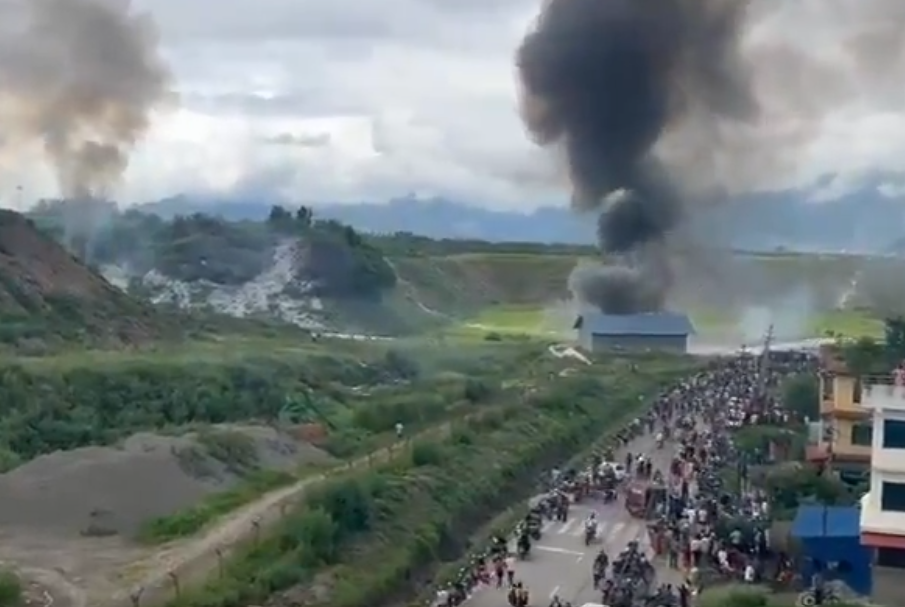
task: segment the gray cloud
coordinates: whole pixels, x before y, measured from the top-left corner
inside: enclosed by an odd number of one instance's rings
[[[270,145],[287,146],[305,148],[321,148],[329,146],[332,140],[330,133],[310,134],[302,134],[282,133],[274,136],[266,136],[261,138],[262,142]]]
[[[183,93],[181,99],[184,106],[209,114],[237,114],[253,116],[271,116],[275,117],[286,116],[312,118],[342,115],[366,115],[370,109],[366,103],[340,99],[331,94],[330,90],[312,89],[310,94],[300,92],[269,96],[235,92],[218,94]]]
[[[565,171],[535,154],[518,120],[512,56],[542,0],[384,0],[379,2],[304,0],[222,0],[216,4],[178,0],[131,0],[154,14],[186,112],[153,133],[132,161],[122,194],[131,201],[196,188],[228,189],[241,184],[271,185],[304,200],[381,199],[411,191],[437,192],[502,206],[519,207],[566,197]],[[796,159],[806,170],[800,180],[828,172],[900,168],[905,162],[905,121],[891,98],[885,115],[857,105],[817,126],[813,145]],[[787,26],[811,20],[790,18],[761,32],[764,37],[801,43],[818,56],[844,38],[821,20],[806,28]],[[894,32],[888,35],[847,41],[861,62],[879,73],[887,69],[876,58],[893,61]],[[329,146],[311,154],[304,145],[290,145],[293,136],[309,133],[330,135]],[[890,6],[890,0],[833,0],[850,14],[865,15],[864,5]],[[790,10],[818,13],[827,0],[796,0]],[[334,117],[357,117],[361,124],[344,125]],[[283,145],[260,143],[285,134]],[[790,67],[788,78],[774,84],[797,83]],[[312,126],[305,119],[332,118]],[[374,126],[370,138],[365,125],[369,118]],[[889,12],[877,14],[889,23]],[[862,76],[871,81],[871,69]]]
[[[329,44],[370,46],[383,43],[417,44],[428,47],[451,46],[464,50],[492,39],[470,36],[471,31],[494,25],[486,20],[531,11],[532,5],[519,0],[504,0],[500,2],[469,0],[450,2],[443,0],[383,0],[379,2],[361,2],[357,0],[255,0],[220,0],[213,12],[205,2],[186,3],[176,0],[140,0],[140,4],[154,13],[167,40],[173,43],[226,41],[231,42],[318,41]],[[468,39],[470,44],[462,46],[463,39]]]

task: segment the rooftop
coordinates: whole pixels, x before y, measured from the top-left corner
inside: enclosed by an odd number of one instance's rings
[[[625,315],[615,315],[596,312],[585,312],[580,315],[573,326],[577,329],[585,328],[597,335],[611,335],[684,336],[696,334],[688,315],[669,312],[648,313]]]
[[[800,507],[793,522],[791,532],[794,537],[798,539],[831,538],[848,538],[860,535],[860,508],[856,506],[851,507],[811,505]]]
[[[848,368],[839,348],[836,344],[822,344],[819,349],[819,359],[821,371],[833,374],[842,375],[848,374]]]

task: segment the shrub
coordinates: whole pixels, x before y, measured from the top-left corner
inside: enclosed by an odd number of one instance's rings
[[[0,569],[0,607],[22,607],[24,603],[23,589],[21,581],[15,573],[9,570]]]

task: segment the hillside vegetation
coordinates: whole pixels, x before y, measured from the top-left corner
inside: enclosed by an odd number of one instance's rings
[[[185,359],[166,351],[131,355],[119,353],[103,356],[21,359],[20,364],[0,365],[0,400],[8,404],[0,430],[0,472],[45,453],[88,446],[111,444],[137,431],[170,431],[194,424],[217,424],[249,420],[290,424],[317,423],[329,430],[324,447],[340,456],[354,451],[370,436],[391,431],[397,422],[412,426],[435,421],[452,404],[473,405],[499,390],[501,378],[530,361],[542,361],[547,357],[542,346],[494,344],[433,355],[423,349],[352,343],[311,344],[304,350],[272,342],[267,350],[228,352],[237,344],[222,343],[223,359],[205,359],[189,350]]]
[[[77,341],[106,346],[142,344],[164,336],[173,327],[149,305],[132,298],[114,287],[73,258],[63,247],[37,230],[31,221],[12,211],[0,210],[0,344],[28,348],[39,351],[63,341]]]
[[[5,535],[0,560],[11,565],[50,570],[65,567],[68,577],[91,597],[91,604],[101,604],[141,571],[153,581],[163,553],[192,549],[195,534],[205,534],[222,520],[243,515],[241,508],[302,483],[314,475],[396,445],[395,424],[403,424],[406,436],[443,430],[434,442],[448,434],[449,424],[484,416],[493,419],[569,367],[569,362],[550,355],[545,345],[526,342],[479,342],[448,349],[425,341],[374,342],[324,339],[299,342],[275,339],[238,341],[226,337],[219,343],[183,344],[136,352],[99,351],[20,359],[0,364],[0,397],[7,406],[0,428],[0,492],[7,496],[0,504],[0,531]],[[501,414],[514,420],[512,409]],[[94,539],[117,541],[95,544]],[[33,545],[37,533],[42,546]]]
[[[640,373],[632,373],[627,363],[616,361],[551,381],[542,380],[530,397],[512,399],[491,415],[457,424],[448,440],[414,443],[407,458],[373,471],[352,474],[321,487],[281,524],[275,534],[239,553],[218,577],[199,590],[184,593],[171,604],[175,607],[241,607],[249,604],[360,607],[377,605],[419,587],[444,560],[456,560],[466,549],[465,539],[499,510],[525,497],[538,473],[574,454],[577,445],[587,445],[631,419],[657,390],[694,368],[688,361],[676,360],[647,361]]]
[[[266,222],[231,221],[199,214],[166,220],[134,211],[109,211],[109,219],[92,242],[91,263],[128,275],[128,292],[153,301],[247,317],[275,318],[308,327],[344,332],[395,335],[433,331],[478,318],[491,308],[532,307],[539,312],[568,300],[567,278],[577,263],[598,258],[593,247],[534,243],[493,243],[477,241],[433,240],[409,234],[366,235],[335,221],[321,221],[309,207],[291,209],[275,206]],[[867,322],[871,312],[900,313],[902,295],[895,286],[905,267],[901,260],[838,255],[710,253],[701,250],[685,259],[677,252],[677,261],[694,260],[694,270],[677,273],[669,306],[690,312],[699,328],[764,324],[762,317],[772,316],[777,324],[791,325],[790,334],[818,335],[838,325],[846,335],[877,331],[876,325]],[[37,223],[62,238],[62,209],[73,203],[43,205],[35,215]],[[840,318],[839,310],[861,317]]]
[[[275,248],[282,243],[297,243],[295,279],[305,284],[312,296],[373,298],[394,285],[395,277],[379,250],[350,227],[331,220],[317,220],[310,209],[303,206],[292,211],[276,205],[266,222],[231,222],[201,214],[178,216],[169,221],[134,211],[120,213],[112,206],[108,211],[108,222],[96,235],[85,255],[87,260],[96,265],[115,263],[127,266],[138,274],[154,270],[174,280],[189,282],[201,281],[221,285],[239,285],[257,277],[272,264]],[[60,238],[65,235],[65,209],[79,202],[44,203],[34,214],[40,226]]]

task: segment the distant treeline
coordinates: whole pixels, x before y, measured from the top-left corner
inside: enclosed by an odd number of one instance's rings
[[[406,232],[397,232],[392,234],[368,234],[367,238],[371,241],[388,256],[409,257],[437,256],[471,254],[538,255],[586,256],[595,254],[598,250],[590,245],[580,245],[532,242],[495,242],[473,239],[435,239]]]

